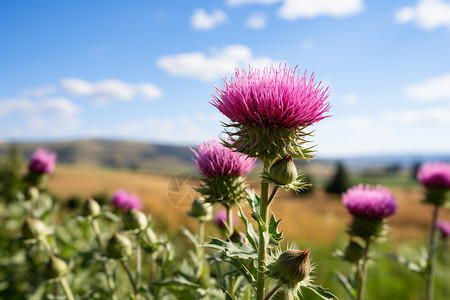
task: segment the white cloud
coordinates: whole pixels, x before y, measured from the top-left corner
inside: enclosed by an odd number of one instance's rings
[[[158,142],[173,143],[187,145],[197,143],[206,140],[217,138],[221,130],[220,122],[222,115],[215,113],[200,113],[188,116],[184,115],[178,116],[171,118],[148,118],[140,120],[134,120],[123,122],[113,133],[129,138],[134,138],[154,141]]]
[[[226,4],[232,6],[236,6],[246,4],[271,4],[276,3],[281,1],[283,0],[227,0]]]
[[[14,113],[30,114],[37,113],[52,114],[56,114],[68,116],[75,115],[80,111],[80,108],[69,100],[65,98],[49,98],[42,101],[32,101],[26,98],[12,98],[8,99],[0,99],[0,116],[2,116]]]
[[[56,91],[56,87],[53,85],[47,85],[43,86],[25,89],[21,91],[21,94],[25,96],[26,97],[40,98],[48,96],[55,93]]]
[[[17,138],[31,136],[36,133],[48,136],[64,136],[71,130],[79,127],[81,123],[79,116],[80,108],[68,99],[59,97],[45,99],[40,101],[35,101],[25,98],[20,98],[0,99],[0,117],[10,115],[14,117],[8,122],[7,129],[1,133],[4,138]]]
[[[419,0],[415,6],[408,6],[404,7],[397,11],[395,15],[395,19],[399,24],[403,24],[413,22],[419,27],[424,29],[429,30],[435,29],[442,26],[446,27],[450,29],[450,2],[441,0]]]
[[[247,18],[246,22],[246,26],[250,29],[258,30],[263,29],[266,25],[266,18],[264,14],[258,13],[256,14],[254,14]]]
[[[382,120],[394,123],[407,124],[437,124],[435,123],[443,124],[450,124],[450,107],[433,107],[435,108],[418,109],[414,109],[402,111],[387,111],[382,114]]]
[[[216,10],[209,14],[203,9],[199,8],[194,11],[194,13],[191,17],[191,26],[196,29],[199,30],[210,30],[214,28],[218,25],[223,23],[226,22],[227,18],[226,14],[221,10]]]
[[[217,51],[209,56],[202,52],[193,52],[174,55],[163,56],[157,59],[157,66],[175,76],[188,77],[209,81],[220,77],[226,74],[232,73],[236,67],[242,67],[251,64],[255,67],[261,67],[269,65],[276,62],[269,58],[264,56],[255,57],[249,47],[244,45],[230,45],[221,50]]]
[[[162,97],[162,92],[160,88],[150,83],[128,83],[115,79],[108,79],[93,83],[77,78],[65,78],[61,80],[61,87],[65,92],[78,97],[82,97],[91,98],[95,103],[100,104],[104,103],[108,100],[112,99],[116,99],[124,101],[129,101],[136,97],[147,99],[156,99]]]
[[[359,102],[359,98],[356,94],[352,93],[348,93],[348,94],[343,95],[342,99],[345,104],[349,104],[350,105],[355,104]]]
[[[362,12],[364,5],[363,0],[289,0],[285,0],[278,12],[279,16],[284,19],[291,20],[302,18],[313,18],[321,16],[341,17],[345,17]]]
[[[420,83],[415,84],[407,87],[403,90],[405,96],[412,99],[424,102],[429,102],[445,100],[450,100],[450,73],[440,76],[436,77],[427,79]]]

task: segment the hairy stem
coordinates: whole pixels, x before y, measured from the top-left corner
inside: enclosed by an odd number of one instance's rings
[[[203,271],[204,259],[204,248],[205,247],[201,246],[204,242],[204,238],[205,224],[204,222],[199,220],[198,233],[198,237],[199,245],[196,247],[197,253],[198,264],[197,277],[200,277]]]
[[[136,288],[138,289],[140,288],[142,269],[142,252],[141,247],[139,243],[139,241],[137,241],[136,248]]]
[[[426,278],[426,295],[425,300],[432,300],[433,298],[434,277],[435,261],[435,251],[437,246],[436,231],[436,222],[438,218],[439,207],[438,205],[434,205],[431,224],[430,231],[428,250],[428,270]]]
[[[59,281],[65,293],[68,300],[73,300],[75,299],[69,285],[68,284],[65,278],[61,278]]]
[[[110,275],[110,274],[106,265],[107,261],[106,261],[102,263],[102,267],[105,275],[106,277],[107,284],[111,294],[112,294],[112,298],[113,300],[117,299],[115,292],[115,285],[114,281]],[[99,226],[97,220],[91,217],[89,219],[94,235],[99,251],[102,251],[102,245],[100,237],[100,231]]]
[[[227,238],[229,238],[232,234],[234,229],[233,226],[233,217],[232,208],[230,206],[226,206],[227,220],[227,230],[228,230],[227,234]]]
[[[364,255],[362,262],[358,263],[358,267],[359,283],[357,293],[357,300],[363,300],[364,298],[365,290],[365,286],[367,271],[367,266],[368,256],[370,244],[370,240],[368,238],[365,242]]]
[[[279,288],[281,288],[282,285],[278,285],[274,287],[267,295],[264,299],[264,300],[268,300],[277,292]]]
[[[268,231],[267,224],[269,208],[268,194],[269,192],[269,184],[262,181],[261,184],[261,193],[260,214],[263,224],[258,224],[259,234],[258,257],[258,263],[257,286],[257,300],[263,300],[265,291],[265,275],[264,275],[266,268],[266,255],[267,247],[265,239],[265,233]],[[269,162],[264,160],[264,169],[267,170],[269,166]]]
[[[131,285],[132,286],[135,297],[136,299],[138,296],[138,292],[135,281],[128,266],[124,260],[120,260],[120,262],[127,275]]]

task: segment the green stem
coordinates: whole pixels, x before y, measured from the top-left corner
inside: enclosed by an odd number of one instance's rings
[[[357,300],[363,300],[364,298],[365,290],[365,286],[367,271],[367,266],[368,256],[370,244],[370,240],[368,238],[365,242],[364,256],[362,260],[362,262],[358,263],[358,267],[359,283],[357,293]]]
[[[112,296],[113,300],[117,299],[117,297],[115,293],[115,285],[114,281],[110,275],[110,274],[106,265],[107,261],[106,261],[102,263],[103,270],[105,274],[108,287]],[[99,251],[102,251],[102,245],[100,237],[100,231],[99,226],[97,220],[91,217],[89,217],[89,221],[93,230],[95,239],[96,240]]]
[[[65,278],[61,278],[59,281],[65,293],[68,300],[73,300],[75,299],[69,285],[68,284]]]
[[[435,251],[437,246],[436,231],[436,224],[438,217],[439,207],[438,205],[434,205],[430,230],[429,242],[428,249],[429,249],[428,256],[428,270],[426,280],[426,295],[425,300],[433,300],[433,290],[435,262]]]
[[[278,285],[274,287],[267,295],[264,299],[264,300],[268,300],[277,292],[279,288],[281,288],[282,285]]]
[[[234,228],[233,227],[233,215],[232,210],[230,206],[226,206],[227,220],[227,228],[228,226],[227,238],[229,238],[233,233]]]
[[[155,274],[155,253],[150,253],[149,256],[149,265],[150,269],[149,280],[149,285],[153,285],[152,284],[154,280]]]
[[[135,297],[137,300],[138,294],[138,292],[135,281],[133,278],[133,277],[129,268],[124,260],[120,260],[121,264],[127,275],[131,285],[132,286]]]
[[[140,288],[142,269],[142,253],[140,245],[138,240],[136,247],[136,288],[138,289]]]
[[[205,247],[201,246],[204,242],[204,238],[205,224],[204,222],[199,220],[198,233],[198,238],[199,244],[196,249],[197,251],[198,268],[197,273],[197,277],[200,277],[203,271],[204,259],[204,248]]]
[[[267,250],[265,238],[265,234],[268,230],[267,225],[269,206],[268,198],[269,188],[269,183],[262,181],[261,184],[261,193],[260,214],[263,224],[258,224],[259,234],[258,257],[258,262],[257,285],[257,300],[263,300],[265,292],[265,275],[264,275],[266,268],[266,252]],[[269,162],[264,160],[264,170],[267,170],[269,166]]]

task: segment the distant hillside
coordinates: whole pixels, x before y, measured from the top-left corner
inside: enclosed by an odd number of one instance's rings
[[[16,143],[24,158],[28,158],[37,147],[44,147],[56,152],[58,156],[58,162],[66,164],[74,164],[136,170],[170,174],[182,172],[195,172],[195,165],[192,161],[193,154],[189,147],[148,144],[148,143],[102,140],[80,140],[82,141],[39,143]],[[327,174],[332,173],[336,162],[340,161],[349,169],[355,171],[379,168],[392,168],[411,169],[415,164],[430,161],[450,161],[450,151],[448,154],[438,155],[413,154],[397,155],[357,156],[352,158],[334,159],[321,159],[320,157],[309,162],[297,162],[304,167],[314,167],[316,172]],[[6,157],[11,144],[0,143],[0,159]]]
[[[151,171],[161,173],[170,173],[188,171],[192,171],[196,168],[192,160],[193,154],[189,147],[183,147],[119,141],[95,140],[82,140],[84,141],[64,142],[34,143],[15,143],[21,152],[24,158],[28,158],[36,148],[43,147],[48,149],[57,153],[59,163],[101,166],[105,167]],[[11,144],[0,143],[0,157],[5,157],[8,153]]]

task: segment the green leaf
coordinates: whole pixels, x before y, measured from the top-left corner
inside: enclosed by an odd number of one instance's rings
[[[261,217],[259,213],[260,212],[261,200],[259,196],[253,191],[255,190],[250,190],[249,193],[248,202],[252,212],[251,216],[256,220],[260,228],[262,228],[264,232],[265,230],[266,225],[265,223]]]
[[[408,269],[421,275],[424,275],[425,273],[425,269],[426,267],[419,266],[418,264],[412,262],[404,257],[389,253],[386,254],[386,255],[391,258],[395,260],[401,264],[407,267]]]
[[[279,246],[279,242],[283,239],[283,233],[278,231],[278,226],[282,219],[278,220],[277,221],[274,215],[275,214],[272,214],[269,221],[269,242],[268,240],[269,245],[276,247]]]
[[[199,285],[192,282],[181,276],[178,276],[174,277],[166,279],[156,282],[152,283],[152,284],[160,286],[179,286],[191,288],[195,289],[199,287]]]
[[[238,215],[244,224],[246,228],[246,237],[250,244],[256,249],[258,248],[258,235],[255,231],[253,227],[246,217],[242,211],[243,210],[239,207]]]
[[[250,245],[245,243],[239,242],[241,243],[235,243],[223,241],[219,239],[214,238],[209,242],[204,244],[201,246],[212,248],[218,250],[222,252],[229,257],[235,257],[247,260],[248,259],[257,260],[257,253],[255,249]]]
[[[181,225],[180,229],[183,234],[196,246],[199,245],[199,241],[198,240],[186,227],[182,226]]]
[[[323,299],[338,299],[335,295],[330,292],[326,291],[327,290],[322,287],[317,285],[310,284],[306,286],[304,286],[315,293]]]
[[[355,291],[349,279],[339,271],[336,271],[335,273],[338,279],[338,280],[346,290],[352,300],[356,299],[355,298],[354,291]]]

